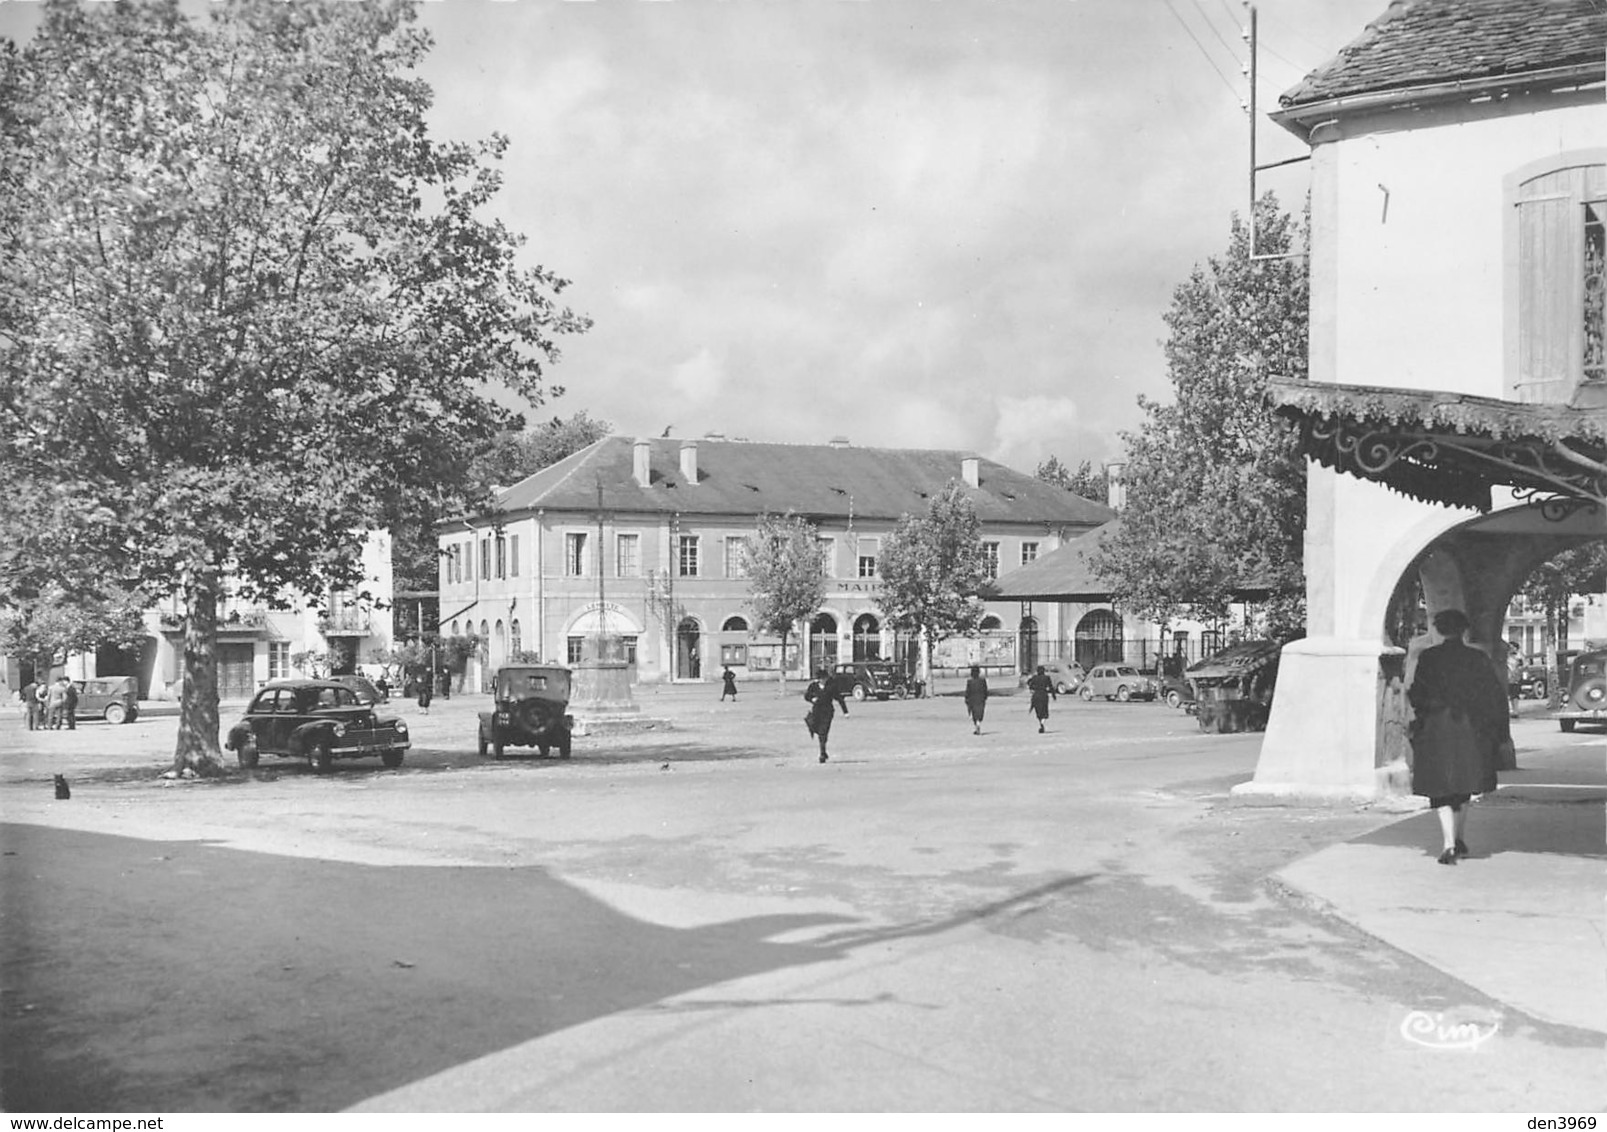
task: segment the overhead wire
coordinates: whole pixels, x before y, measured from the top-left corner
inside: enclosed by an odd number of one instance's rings
[[[1177,21],[1202,55],[1224,84],[1236,98],[1241,98],[1240,93],[1232,82],[1217,64],[1201,41],[1173,5],[1171,0],[1165,0],[1165,6]]]

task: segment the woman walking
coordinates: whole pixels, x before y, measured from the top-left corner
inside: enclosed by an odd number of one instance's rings
[[[728,695],[734,702],[737,698],[737,688],[735,672],[727,665],[722,672],[723,690],[719,701],[723,703]]]
[[[979,666],[973,664],[970,669],[970,675],[965,688],[964,698],[968,713],[974,727],[974,734],[981,735],[981,726],[989,693],[987,682],[981,675]]]
[[[1030,693],[1029,709],[1039,720],[1038,733],[1045,733],[1045,723],[1049,714],[1049,700],[1051,696],[1059,698],[1054,688],[1052,679],[1046,676],[1044,666],[1038,665],[1035,675],[1029,678],[1026,685]]]
[[[828,762],[827,742],[834,716],[833,699],[840,706],[844,715],[848,715],[847,705],[840,689],[835,688],[827,669],[823,667],[817,670],[816,678],[805,691],[804,698],[813,705],[805,718],[806,725],[811,735],[817,738],[819,749],[819,763]]]
[[[1413,755],[1413,793],[1426,797],[1439,818],[1443,847],[1437,863],[1450,866],[1470,853],[1465,838],[1467,807],[1473,795],[1493,792],[1497,786],[1497,770],[1512,744],[1505,692],[1488,656],[1464,643],[1469,620],[1461,610],[1451,609],[1436,614],[1432,624],[1445,640],[1420,654],[1407,695],[1415,715],[1409,730]]]

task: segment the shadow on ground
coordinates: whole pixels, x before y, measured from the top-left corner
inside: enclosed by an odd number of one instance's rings
[[[44,827],[0,824],[0,1102],[8,1111],[330,1111],[543,1034],[749,975],[840,958],[853,948],[938,931],[1052,898],[1085,878],[1061,880],[995,904],[936,920],[885,928],[855,929],[849,916],[771,914],[684,930],[636,920],[538,868],[379,867],[251,853],[197,842],[152,842]],[[787,932],[843,924],[831,937],[806,943],[772,942]]]

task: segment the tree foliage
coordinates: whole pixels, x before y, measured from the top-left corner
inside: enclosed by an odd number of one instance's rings
[[[1115,599],[1124,608],[1164,623],[1183,609],[1202,617],[1222,617],[1241,583],[1259,584],[1273,591],[1259,630],[1284,639],[1301,633],[1304,620],[1303,542],[1306,468],[1292,434],[1267,408],[1262,397],[1267,376],[1303,377],[1306,372],[1309,285],[1304,257],[1250,261],[1249,229],[1234,216],[1227,253],[1196,268],[1174,292],[1164,350],[1174,397],[1167,404],[1139,398],[1146,417],[1136,434],[1125,434],[1127,499],[1120,527],[1093,556],[1093,567],[1112,580]],[[1304,227],[1268,194],[1256,203],[1259,254],[1282,254],[1301,247]]]
[[[31,661],[39,674],[65,661],[70,653],[93,652],[101,646],[128,647],[140,642],[145,635],[142,614],[145,603],[142,597],[107,586],[100,595],[68,592],[64,587],[51,585],[36,596],[0,613],[0,651]]]
[[[1569,613],[1575,595],[1607,593],[1607,541],[1595,541],[1560,553],[1532,571],[1520,589],[1530,607],[1544,610],[1546,620],[1546,652],[1568,645]]]
[[[744,555],[746,570],[750,580],[749,604],[760,632],[780,637],[781,647],[778,669],[780,686],[785,689],[786,645],[797,623],[811,619],[824,603],[826,585],[823,554],[814,525],[790,512],[781,516],[763,513],[758,518],[756,533],[747,540]]]
[[[1082,498],[1105,504],[1108,496],[1106,476],[1103,471],[1095,472],[1090,461],[1084,459],[1074,472],[1056,456],[1052,455],[1036,467],[1035,476],[1039,480],[1059,486]]]
[[[521,238],[480,214],[498,190],[502,137],[471,143],[435,141],[426,123],[432,92],[414,73],[431,44],[403,0],[335,4],[234,0],[191,22],[173,1],[87,5],[49,0],[39,32],[23,49],[0,52],[0,170],[0,467],[11,490],[0,569],[0,598],[37,589],[40,570],[64,563],[76,583],[115,563],[115,578],[183,596],[186,622],[183,704],[175,766],[217,770],[216,607],[226,577],[242,595],[269,603],[357,583],[360,531],[420,526],[470,506],[466,474],[474,455],[517,418],[488,394],[501,387],[537,404],[560,336],[588,325],[557,302],[566,282],[545,268],[520,264]]]
[[[877,564],[880,587],[878,602],[892,628],[923,635],[925,644],[922,656],[923,671],[929,681],[931,648],[938,640],[975,630],[985,610],[975,595],[988,578],[979,528],[980,524],[971,501],[954,481],[930,500],[926,516],[903,516],[883,542]]]

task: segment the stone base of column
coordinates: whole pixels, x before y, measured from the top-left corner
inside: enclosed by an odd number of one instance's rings
[[[1272,709],[1253,780],[1235,787],[1233,794],[1363,801],[1402,794],[1400,768],[1377,767],[1379,660],[1384,647],[1377,641],[1336,638],[1310,638],[1289,643],[1282,651]]]

